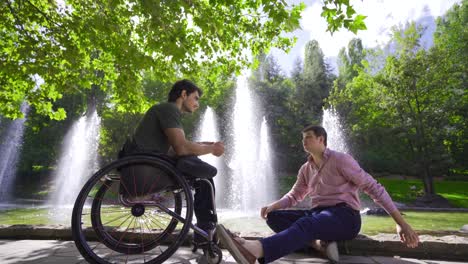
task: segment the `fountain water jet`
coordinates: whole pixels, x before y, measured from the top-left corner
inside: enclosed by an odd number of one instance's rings
[[[260,161],[260,145],[261,139],[258,113],[259,111],[249,90],[247,77],[244,75],[239,77],[237,82],[235,102],[232,119],[233,151],[231,160],[229,166],[232,170],[229,192],[230,195],[228,205],[229,209],[241,210],[245,213],[257,213],[261,207],[272,201],[276,197],[272,191],[275,179],[275,175],[270,175],[265,169],[271,161],[264,158]]]
[[[328,148],[345,153],[350,153],[344,136],[342,132],[342,128],[340,120],[337,113],[335,109],[331,108],[329,109],[323,109],[323,116],[322,125],[327,132],[327,142]]]
[[[224,165],[221,157],[217,157],[211,154],[205,155],[199,157],[206,162],[217,168],[218,172],[214,178],[214,182],[216,187],[216,193],[221,195],[216,195],[216,206],[222,208],[226,206],[224,193],[226,192],[226,177],[224,169]],[[202,119],[201,123],[196,134],[196,141],[200,142],[207,141],[215,142],[220,140],[220,135],[219,135],[216,117],[211,107],[207,107]]]
[[[258,168],[259,170],[257,174],[261,178],[257,181],[261,186],[265,186],[266,192],[271,195],[262,198],[271,200],[267,200],[262,201],[264,205],[271,202],[272,198],[276,197],[277,188],[275,180],[276,179],[273,167],[273,159],[271,146],[269,134],[268,124],[264,116],[261,126],[260,133],[259,158],[259,164]]]
[[[12,195],[11,193],[16,174],[16,167],[21,149],[24,132],[26,117],[29,110],[29,107],[27,103],[23,103],[21,106],[21,110],[25,117],[20,119],[13,120],[6,130],[6,134],[2,141],[0,145],[0,187],[0,202],[8,202],[12,200]]]
[[[100,120],[95,110],[88,115],[83,116],[77,121],[73,125],[66,135],[62,144],[62,149],[54,179],[55,186],[54,191],[49,198],[49,204],[56,209],[61,208],[67,208],[71,209],[80,190],[83,186],[88,177],[98,169],[97,154]],[[57,221],[65,215],[65,221],[71,213],[66,210],[60,210],[52,214]]]

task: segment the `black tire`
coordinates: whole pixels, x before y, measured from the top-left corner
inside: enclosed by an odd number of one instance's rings
[[[145,263],[162,263],[172,255],[186,238],[189,231],[193,213],[193,200],[191,191],[185,179],[178,174],[171,164],[157,157],[136,155],[123,158],[106,166],[94,174],[87,182],[80,192],[74,206],[72,216],[72,235],[78,249],[87,261],[91,263],[113,263],[130,260],[137,263],[140,259]],[[119,198],[119,185],[120,178],[119,171],[125,166],[141,165],[150,166],[172,177],[174,185],[164,190],[159,190],[157,195],[162,194],[173,199],[169,203],[171,214],[147,204],[140,204],[130,207],[121,204]],[[141,214],[134,214],[134,206],[143,209]],[[115,226],[110,223],[121,221],[120,225]],[[149,224],[157,226],[153,229]],[[162,200],[161,205],[167,200]]]
[[[144,243],[126,243],[126,241],[121,241],[112,234],[112,228],[110,231],[103,226],[101,212],[102,201],[106,194],[106,191],[110,190],[119,181],[109,179],[100,187],[93,201],[91,209],[91,220],[94,231],[106,246],[115,251],[125,254],[138,254],[152,249],[159,245],[169,235],[173,232],[179,222],[175,219],[172,219],[167,227],[156,237]],[[182,207],[182,201],[180,193],[168,191],[167,194],[174,196],[175,213],[180,215]]]
[[[216,245],[212,245],[210,249],[205,249],[203,250],[204,254],[204,256],[208,264],[220,264],[223,258],[222,250]]]

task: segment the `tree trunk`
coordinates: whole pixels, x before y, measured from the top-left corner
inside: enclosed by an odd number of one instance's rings
[[[433,196],[435,193],[433,178],[426,160],[423,160],[423,169],[424,173],[423,178],[424,187],[425,195],[428,196]]]
[[[419,151],[422,158],[421,162],[424,175],[424,180],[423,180],[425,192],[425,196],[430,197],[434,196],[435,194],[433,179],[430,167],[430,156],[428,152],[428,142],[427,138],[424,124],[423,119],[423,113],[420,106],[418,88],[416,84],[417,79],[413,79],[412,86],[415,92],[415,97],[414,97],[416,105],[415,114],[416,126],[417,142],[418,140]]]

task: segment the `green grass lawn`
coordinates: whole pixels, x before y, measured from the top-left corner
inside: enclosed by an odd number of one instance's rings
[[[28,209],[11,209],[3,211],[0,211],[0,224],[8,225],[19,224],[38,225],[42,225],[49,224],[51,221],[52,215],[50,215],[47,209],[26,208]]]
[[[417,196],[422,194],[423,190],[423,184],[421,180],[412,179],[410,180],[406,180],[382,178],[378,178],[378,180],[386,189],[394,200],[399,202],[406,203],[413,201]],[[453,205],[457,207],[468,208],[468,182],[464,181],[435,181],[434,184],[436,193],[447,199]],[[417,190],[412,190],[410,186],[415,186]]]
[[[404,211],[403,213],[406,221],[420,234],[430,234],[435,232],[448,231],[458,231],[464,225],[468,223],[468,213],[450,212],[424,212]],[[374,235],[378,233],[395,233],[395,224],[391,217],[375,216],[362,216],[362,226],[361,233],[369,235]]]
[[[463,225],[468,223],[468,213],[434,212],[408,212],[404,211],[404,218],[421,234],[429,234],[433,233],[459,230]],[[37,225],[54,224],[53,216],[48,210],[43,208],[39,209],[29,208],[31,209],[15,209],[4,211],[0,211],[0,224],[4,224],[8,225],[19,224]],[[390,217],[374,216],[368,216],[364,215],[362,218],[362,225],[361,234],[374,235],[380,233],[395,233],[395,225],[393,221]],[[253,230],[261,229],[270,230],[263,221],[258,217],[254,217],[246,223],[242,218],[225,220],[223,215],[220,215],[220,222],[228,224],[232,222],[236,228],[240,225],[244,227],[248,226]],[[70,225],[69,221],[61,223],[64,225]]]

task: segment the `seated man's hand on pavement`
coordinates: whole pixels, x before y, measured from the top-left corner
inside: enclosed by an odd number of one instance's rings
[[[419,238],[418,234],[414,231],[410,225],[402,226],[401,226],[397,224],[396,226],[398,235],[399,235],[401,241],[407,245],[407,247],[413,248],[417,247],[419,242]]]

